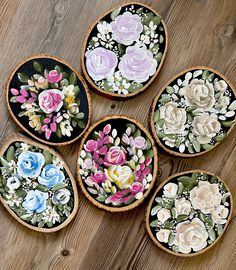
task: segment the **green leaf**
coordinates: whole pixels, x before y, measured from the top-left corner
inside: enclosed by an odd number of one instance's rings
[[[157,131],[157,134],[158,138],[162,139],[163,138],[165,137],[165,133],[160,131]]]
[[[55,70],[59,73],[63,73],[63,69],[60,65],[56,65],[55,68]]]
[[[212,177],[211,175],[210,182],[211,183],[216,183],[218,179],[217,178],[217,177],[213,175]]]
[[[118,7],[118,8],[112,11],[110,16],[112,20],[116,20],[115,19],[119,14],[121,10],[121,7]]]
[[[105,202],[106,198],[106,197],[100,195],[95,199],[98,200],[100,202]]]
[[[80,91],[80,90],[79,86],[75,86],[73,91],[75,96],[79,96],[78,95]]]
[[[48,222],[46,223],[49,228],[53,226],[53,223],[52,222]]]
[[[173,226],[175,225],[175,223],[172,219],[172,221],[168,221],[168,220],[164,222],[162,226],[162,228],[166,229],[170,229],[174,227]]]
[[[147,12],[149,13],[144,13],[146,14],[142,15],[141,20],[142,23],[146,25],[149,25],[150,22],[154,16],[154,13],[152,12]]]
[[[158,222],[159,221],[155,220],[150,223],[150,227],[157,227],[158,226]]]
[[[109,82],[106,80],[104,80],[103,85],[104,90],[111,92],[112,90],[112,85],[109,85]]]
[[[83,112],[79,112],[78,115],[77,113],[75,117],[78,119],[83,119],[84,117],[84,113]]]
[[[208,70],[204,70],[203,75],[202,73],[202,77],[205,81],[207,79],[209,75],[209,71]]]
[[[18,97],[14,96],[10,98],[10,102],[15,103],[17,102],[17,98]]]
[[[194,151],[192,146],[189,142],[188,149],[189,153],[194,153]]]
[[[213,79],[215,75],[214,73],[210,73],[208,77],[207,76],[207,80],[211,82]]]
[[[210,239],[213,241],[215,241],[216,237],[216,234],[214,229],[212,228],[208,230],[208,234]]]
[[[135,125],[133,124],[126,124],[127,128],[130,127],[131,129],[132,134],[134,134],[136,129]]]
[[[142,6],[140,9],[139,7],[136,11],[137,14],[141,14],[142,13],[144,8]]]
[[[75,73],[73,72],[71,72],[69,79],[70,86],[71,85],[76,85],[77,81],[77,77]]]
[[[165,122],[164,123],[164,119],[160,119],[157,123],[160,128],[162,128],[163,127]]]
[[[218,224],[217,227],[217,234],[220,235],[222,234],[224,228],[223,225]]]
[[[221,121],[221,124],[225,127],[231,127],[233,125],[234,121]]]
[[[124,55],[125,53],[126,48],[123,44],[119,43],[118,44],[118,49],[121,55]]]
[[[158,101],[164,104],[168,103],[171,99],[170,97],[166,96],[167,97],[163,97]]]
[[[154,60],[155,58],[158,63],[161,61],[163,54],[161,52],[157,53],[154,57]]]
[[[164,41],[164,39],[163,35],[160,35],[159,38],[159,42],[161,45]]]
[[[6,158],[9,162],[13,160],[15,160],[15,153],[14,146],[10,146],[7,151]]]
[[[135,92],[141,89],[142,87],[143,89],[143,84],[135,83],[131,83],[129,88],[127,90],[132,93],[133,92]]]
[[[157,214],[157,212],[163,207],[161,205],[157,205],[151,209],[151,216],[153,216]]]
[[[38,190],[43,192],[47,192],[47,188],[43,185],[42,184],[38,184],[36,188]]]
[[[194,148],[196,152],[200,152],[201,147],[200,143],[196,140],[192,140],[194,141],[192,143]]]
[[[56,134],[56,135],[58,138],[62,138],[62,135],[60,127],[57,127]]]
[[[82,129],[86,128],[85,127],[85,122],[82,120],[78,120],[77,123],[78,121],[78,126]]]
[[[222,141],[227,137],[227,133],[222,133],[218,135],[215,137],[215,140],[218,142]]]
[[[184,187],[183,183],[181,182],[179,182],[178,185],[178,189],[177,194],[180,195],[183,193]]]
[[[60,85],[63,86],[68,86],[69,84],[68,80],[66,79],[64,79],[60,81]]]
[[[47,164],[51,164],[52,162],[52,154],[47,150],[43,150],[43,154],[45,159],[45,163]]]
[[[155,110],[154,117],[154,121],[155,123],[159,121],[160,117],[160,112],[158,109],[156,112]]]
[[[153,150],[149,150],[146,155],[146,157],[152,158],[154,155]]]
[[[170,234],[168,239],[168,243],[171,247],[172,246],[175,239],[175,236],[172,234]]]
[[[210,144],[202,144],[202,148],[205,150],[208,150],[213,148],[214,146]]]
[[[43,74],[43,66],[41,65],[42,64],[37,61],[33,61],[33,65],[35,70],[41,74]]]
[[[173,209],[170,209],[172,217],[175,219],[177,216],[177,212],[175,208],[171,208]]]
[[[189,191],[197,184],[197,180],[196,182],[193,178],[186,176],[182,176],[178,178],[177,179],[180,184],[181,182],[184,187],[184,191]]]
[[[18,79],[21,81],[19,82],[26,83],[27,83],[29,79],[29,76],[27,74],[23,73],[17,73]]]
[[[155,16],[150,20],[155,24],[153,25],[157,25],[158,26],[159,25],[161,21],[161,17],[159,16]]]
[[[53,190],[56,191],[63,188],[67,187],[68,186],[64,183],[58,183],[54,185]]]
[[[166,91],[170,94],[174,93],[174,88],[170,86],[169,85],[166,89]]]
[[[159,205],[163,200],[161,197],[156,197],[155,200]]]
[[[33,215],[32,213],[28,213],[30,214],[25,214],[19,217],[23,220],[28,221],[30,221],[32,219]]]
[[[184,215],[178,215],[176,219],[178,223],[188,219],[188,215],[186,215],[182,214]]]
[[[136,129],[135,134],[134,132],[134,137],[140,137],[141,136],[141,132],[140,129]]]

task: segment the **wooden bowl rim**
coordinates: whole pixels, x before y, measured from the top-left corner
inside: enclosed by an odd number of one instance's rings
[[[149,188],[145,191],[143,196],[141,199],[137,200],[129,205],[125,206],[117,207],[108,206],[98,202],[95,198],[94,199],[86,189],[83,183],[83,181],[79,173],[80,167],[79,163],[77,161],[77,177],[79,184],[80,187],[83,193],[90,202],[94,205],[101,209],[105,210],[109,212],[124,212],[133,209],[142,203],[144,200],[149,194],[152,189],[157,178],[158,166],[158,152],[153,139],[148,131],[142,124],[138,122],[134,119],[128,116],[124,115],[114,115],[116,114],[107,116],[101,118],[92,125],[90,127],[86,132],[81,141],[80,144],[78,152],[78,159],[80,158],[80,154],[83,148],[84,144],[88,137],[95,128],[100,124],[104,122],[106,122],[113,119],[122,119],[127,120],[132,123],[140,129],[146,136],[150,141],[152,146],[153,154],[154,152],[152,164],[153,164],[153,177]]]
[[[101,95],[111,99],[122,100],[128,99],[136,96],[140,94],[146,90],[154,80],[160,72],[166,57],[169,42],[168,39],[168,34],[166,25],[162,17],[158,11],[149,5],[142,2],[136,1],[132,1],[124,4],[115,5],[115,6],[104,13],[95,20],[88,29],[86,33],[84,41],[82,45],[81,56],[81,60],[82,72],[86,79],[89,84],[95,92]],[[154,75],[149,80],[146,85],[136,92],[125,95],[118,94],[110,92],[105,91],[98,87],[93,81],[88,74],[84,62],[86,47],[88,40],[89,36],[91,32],[99,21],[105,16],[112,12],[114,10],[120,7],[123,7],[134,4],[140,5],[152,11],[156,15],[161,17],[161,21],[164,29],[165,35],[165,48],[163,53],[162,58]]]
[[[50,147],[37,142],[25,136],[18,132],[15,132],[7,137],[2,144],[1,148],[0,149],[0,156],[4,156],[3,155],[8,148],[12,143],[20,141],[25,142],[40,148],[44,150],[48,150],[51,154],[57,157],[58,157],[64,161],[64,165],[63,166],[67,173],[70,179],[74,194],[74,206],[73,210],[70,215],[64,222],[59,225],[55,227],[49,228],[42,228],[35,226],[29,224],[18,217],[16,213],[12,210],[10,208],[7,204],[3,197],[2,197],[0,193],[0,200],[5,208],[11,215],[13,218],[26,227],[35,231],[46,233],[56,232],[56,231],[60,230],[69,224],[75,216],[78,210],[79,203],[78,194],[76,183],[76,182],[69,168],[62,155]]]
[[[85,80],[79,72],[71,65],[66,61],[61,58],[52,55],[46,54],[33,54],[24,59],[15,66],[15,67],[11,72],[8,78],[6,86],[6,102],[8,111],[13,119],[21,129],[23,129],[25,132],[38,141],[45,144],[53,146],[62,146],[70,144],[74,142],[80,138],[85,132],[88,128],[90,124],[91,118],[91,98],[88,87],[85,81]],[[19,121],[17,116],[12,112],[9,100],[10,84],[12,80],[18,69],[26,63],[32,60],[36,59],[40,59],[41,58],[46,58],[54,60],[65,65],[71,69],[76,75],[79,79],[84,87],[85,93],[87,97],[88,105],[88,119],[87,123],[85,127],[79,135],[74,138],[74,139],[63,142],[58,142],[56,143],[52,142],[42,139],[35,135],[30,131]]]
[[[217,175],[207,171],[203,170],[188,170],[190,171],[186,171],[174,174],[162,181],[155,191],[152,197],[147,206],[145,216],[145,226],[148,233],[148,234],[156,245],[163,250],[169,254],[181,257],[191,257],[199,255],[206,252],[207,251],[215,245],[221,238],[225,232],[231,220],[234,206],[233,205],[233,195],[225,181],[220,177]],[[166,183],[170,181],[174,178],[185,175],[191,173],[205,173],[212,176],[216,176],[218,180],[219,181],[223,183],[227,189],[230,195],[230,212],[228,216],[227,221],[222,232],[216,239],[214,242],[205,248],[197,252],[187,254],[175,252],[163,246],[154,236],[150,228],[149,221],[150,214],[151,208],[157,194],[163,187]]]
[[[154,98],[150,109],[150,114],[149,123],[151,131],[152,134],[154,138],[158,145],[168,153],[175,156],[182,157],[196,157],[205,154],[213,149],[218,145],[222,142],[221,141],[216,143],[211,149],[209,149],[196,153],[192,154],[182,153],[175,151],[172,150],[168,148],[161,142],[156,133],[154,123],[154,118],[155,108],[158,100],[161,95],[166,88],[172,82],[182,75],[183,75],[188,72],[196,69],[200,69],[204,70],[206,69],[214,73],[220,77],[224,80],[225,80],[234,94],[236,100],[236,91],[233,85],[232,84],[222,73],[215,69],[207,66],[191,66],[191,67],[184,69],[176,74],[169,80],[167,82],[161,89],[158,93]],[[235,125],[235,121],[227,132],[226,135],[228,137]]]

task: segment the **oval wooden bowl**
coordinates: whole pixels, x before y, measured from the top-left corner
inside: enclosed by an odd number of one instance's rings
[[[181,257],[192,257],[204,253],[214,246],[221,238],[224,233],[226,230],[231,220],[232,215],[233,211],[233,202],[234,202],[232,193],[231,193],[229,188],[225,182],[219,177],[209,172],[201,170],[190,170],[192,171],[187,171],[179,173],[172,175],[166,179],[159,185],[151,199],[148,204],[145,215],[146,224],[145,226],[149,236],[150,236],[153,242],[160,248],[169,254]],[[197,252],[187,253],[189,254],[179,253],[175,252],[167,248],[158,241],[154,236],[150,228],[150,214],[153,203],[158,193],[163,187],[163,186],[174,178],[181,176],[183,176],[190,173],[204,173],[209,175],[216,176],[219,181],[223,183],[230,194],[230,210],[229,214],[227,218],[227,223],[226,223],[222,232],[216,239],[214,242],[205,248]]]
[[[161,142],[156,133],[154,119],[154,115],[157,103],[161,95],[169,85],[179,77],[183,75],[189,71],[200,69],[206,69],[214,73],[226,81],[233,93],[236,98],[236,91],[234,87],[228,79],[222,74],[218,71],[212,68],[205,66],[194,66],[183,70],[178,73],[167,82],[161,89],[155,97],[150,108],[150,112],[149,125],[153,136],[158,145],[168,153],[175,156],[184,157],[194,157],[199,156],[208,152],[213,149],[218,145],[219,145],[221,141],[216,143],[215,144],[211,149],[209,149],[195,153],[191,154],[192,153],[182,153],[175,151],[171,150],[170,148],[166,147],[164,143]],[[235,124],[235,121],[233,124],[227,132],[227,137],[232,130]]]
[[[18,125],[18,126],[35,139],[43,143],[54,146],[59,146],[66,145],[72,143],[81,137],[89,126],[91,117],[91,98],[87,85],[85,81],[78,71],[67,62],[64,60],[60,58],[51,55],[45,54],[38,54],[36,55],[32,55],[28,57],[18,64],[14,69],[9,76],[6,86],[6,100],[7,108],[10,114],[13,119]],[[71,139],[68,138],[68,140],[60,142],[58,137],[58,142],[56,142],[50,141],[46,139],[40,138],[40,134],[33,130],[29,125],[25,126],[12,111],[9,99],[10,85],[13,78],[16,74],[16,73],[19,69],[21,67],[28,62],[35,59],[39,59],[42,58],[51,59],[68,67],[69,69],[75,73],[80,82],[83,86],[84,90],[84,92],[86,95],[88,105],[87,106],[88,113],[87,116],[87,122],[85,128],[78,135]]]
[[[168,45],[168,34],[166,26],[162,18],[161,22],[164,29],[165,37],[165,48],[163,53],[162,58],[157,68],[155,73],[147,82],[141,89],[133,93],[127,94],[128,95],[114,93],[112,92],[108,92],[98,87],[90,77],[85,66],[85,54],[88,41],[91,31],[95,28],[97,23],[107,15],[111,13],[114,10],[120,7],[122,7],[134,4],[140,5],[148,9],[158,16],[160,16],[158,11],[157,11],[150,6],[142,2],[134,1],[132,1],[125,4],[116,5],[101,16],[96,19],[95,23],[92,24],[89,28],[87,32],[83,43],[81,59],[82,71],[85,77],[88,82],[92,87],[95,92],[101,95],[111,99],[122,100],[134,97],[142,93],[153,81],[159,73],[161,69],[165,59],[167,51]]]
[[[158,167],[158,154],[154,141],[149,133],[143,125],[132,118],[124,115],[111,115],[104,117],[99,120],[96,122],[87,130],[80,143],[79,150],[78,159],[80,156],[80,154],[86,140],[92,131],[100,124],[104,122],[106,122],[113,119],[122,119],[127,120],[137,126],[140,130],[144,132],[148,139],[150,140],[152,149],[154,153],[153,160],[152,165],[153,163],[153,177],[151,183],[150,181],[150,186],[144,193],[143,197],[128,205],[119,207],[105,205],[99,202],[94,198],[92,197],[85,187],[79,171],[80,171],[80,166],[78,162],[77,165],[77,175],[79,184],[82,191],[88,200],[94,205],[101,209],[105,210],[109,212],[122,212],[130,210],[136,207],[142,203],[144,199],[148,196],[150,192],[153,187],[157,177]]]
[[[64,167],[70,179],[74,194],[74,207],[70,215],[64,222],[59,225],[55,227],[47,228],[42,228],[29,224],[23,220],[19,218],[17,214],[12,210],[10,208],[7,204],[5,200],[3,198],[0,192],[0,200],[5,208],[11,215],[13,218],[26,227],[35,231],[46,233],[49,233],[58,231],[62,229],[68,225],[72,220],[75,216],[78,210],[79,201],[78,198],[78,193],[76,183],[74,178],[67,164],[65,162],[63,166]],[[51,148],[49,147],[34,141],[33,140],[26,137],[19,133],[14,133],[8,137],[4,142],[1,147],[0,152],[0,156],[2,156],[8,148],[13,142],[16,142],[21,141],[38,147],[44,150],[48,150],[51,154],[59,158],[64,161],[63,156]]]

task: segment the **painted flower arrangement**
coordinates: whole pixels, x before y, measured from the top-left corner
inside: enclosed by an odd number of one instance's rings
[[[136,4],[132,4],[118,8],[101,19],[96,25],[91,32],[86,46],[85,59],[84,58],[86,71],[95,85],[105,91],[117,94],[126,95],[140,90],[150,79],[155,74],[160,63],[165,49],[165,30],[162,22],[160,16],[156,14],[146,7]]]
[[[74,194],[70,179],[64,167],[64,162],[58,157],[53,155],[48,151],[24,142],[17,141],[11,144],[0,159],[0,194],[11,210],[22,220],[31,225],[41,228],[48,228],[55,227],[63,223],[72,213],[74,206]]]
[[[190,70],[174,80],[162,93],[157,100],[154,116],[154,122],[156,134],[163,145],[172,151],[187,154],[195,154],[213,148],[215,144],[221,141],[227,136],[227,132],[234,123],[235,119],[236,102],[234,93],[225,80],[215,73],[205,69]]]
[[[22,118],[22,121],[28,123],[28,129],[33,131],[33,133],[48,141],[58,141],[62,138],[67,140],[80,130],[82,131],[86,125],[86,121],[84,110],[81,106],[80,89],[79,81],[77,75],[71,70],[64,70],[61,65],[55,63],[54,68],[49,70],[43,66],[41,59],[34,59],[31,64],[33,68],[33,73],[30,77],[29,73],[19,72],[17,74],[18,80],[17,84],[10,87],[10,101],[12,108],[14,103],[17,108],[17,117]]]
[[[151,231],[154,236],[162,246],[177,253],[188,254],[198,252],[213,244],[222,234],[229,219],[231,207],[230,202],[230,194],[224,184],[215,176],[205,173],[191,172],[175,177],[168,181],[160,188],[155,197],[150,208],[149,219]]]
[[[121,125],[125,128],[116,128],[115,122],[104,122],[103,127],[99,124],[99,128],[92,131],[91,135],[85,142],[78,161],[79,165],[79,172],[81,176],[83,184],[89,194],[98,202],[110,206],[121,207],[132,203],[142,198],[153,180],[153,152],[151,142],[143,132],[136,126],[128,122]]]

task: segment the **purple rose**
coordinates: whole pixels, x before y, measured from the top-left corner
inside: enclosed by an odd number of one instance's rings
[[[143,30],[143,25],[142,25],[140,17],[136,14],[135,15],[130,12],[124,12],[123,14],[116,17],[115,21],[111,22],[112,34],[113,38],[119,43],[121,43],[125,45],[131,45],[135,40],[139,39],[140,35]]]
[[[91,175],[91,178],[94,182],[99,184],[100,183],[104,182],[106,179],[106,177],[104,173],[100,171],[98,171],[93,174],[95,175]]]
[[[93,50],[87,51],[85,55],[86,59],[86,66],[88,73],[92,78],[94,81],[98,81],[106,78],[112,75],[114,75],[113,74],[118,63],[118,61],[117,57],[115,53],[111,51],[101,47],[98,47]]]
[[[143,47],[141,48],[133,46],[131,46],[126,49],[126,52],[121,59],[120,63],[119,64],[119,69],[123,77],[124,77],[129,80],[132,80],[138,83],[142,83],[148,80],[149,76],[153,76],[155,74],[157,66],[157,62],[153,57],[152,53],[150,51]]]
[[[98,147],[97,143],[98,142],[91,139],[87,141],[84,147],[86,151],[90,153],[96,151]]]

